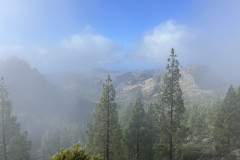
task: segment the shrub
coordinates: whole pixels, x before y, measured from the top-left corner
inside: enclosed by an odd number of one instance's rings
[[[74,145],[74,146],[67,149],[66,150],[62,149],[61,149],[59,153],[58,152],[49,159],[51,160],[101,160],[100,158],[96,157],[93,156],[86,152],[86,148],[81,148],[80,141],[79,143]]]

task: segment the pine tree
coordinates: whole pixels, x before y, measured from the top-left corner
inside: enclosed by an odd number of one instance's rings
[[[168,63],[166,68],[167,72],[164,76],[163,80],[163,84],[160,89],[158,94],[157,107],[158,112],[159,116],[160,132],[161,136],[160,143],[160,149],[162,149],[161,154],[166,157],[166,151],[168,151],[168,155],[167,157],[171,160],[175,159],[174,158],[174,152],[176,152],[176,150],[182,139],[182,135],[183,135],[182,131],[183,127],[182,123],[183,119],[183,114],[185,110],[184,105],[184,103],[182,97],[182,91],[180,87],[179,80],[181,76],[180,73],[178,66],[179,68],[179,63],[174,52],[174,48],[173,50],[172,48],[170,56],[168,59]]]
[[[132,156],[132,152],[131,152],[133,147],[133,143],[131,139],[130,140],[129,129],[129,122],[132,116],[133,111],[134,107],[134,104],[132,103],[130,103],[124,112],[121,118],[121,123],[123,130],[123,139],[124,145],[125,159],[126,159],[130,160]]]
[[[145,144],[146,159],[151,160],[153,160],[154,154],[154,144],[156,143],[157,137],[157,131],[158,133],[157,126],[157,114],[155,110],[154,109],[154,105],[152,104],[150,104],[147,109],[147,111],[145,115],[145,136],[144,140],[146,141]]]
[[[8,98],[8,94],[6,88],[5,81],[4,83],[4,78],[1,78],[0,83],[0,135],[0,142],[1,146],[0,151],[0,156],[1,154],[3,160],[9,160],[20,159],[18,160],[27,159],[25,160],[30,159],[29,151],[31,148],[31,142],[27,140],[27,134],[26,132],[22,133],[20,133],[20,126],[21,125],[16,122],[16,117],[15,117],[11,115],[12,111],[12,108],[10,100]]]
[[[60,141],[60,129],[52,128],[47,130],[46,130],[42,137],[41,142],[41,146],[38,152],[39,152],[39,157],[41,157],[41,160],[49,160],[50,156],[51,156],[55,153],[61,148]]]
[[[143,146],[143,141],[144,127],[145,113],[142,102],[141,101],[138,97],[136,101],[137,102],[135,102],[131,118],[126,129],[125,130],[125,139],[129,149],[128,154],[129,154],[128,158],[131,159],[135,158],[136,160],[140,160],[140,153],[142,153],[143,152],[141,148],[143,148],[140,146]]]
[[[80,141],[81,141],[81,128],[78,124],[74,123],[67,123],[62,125],[61,124],[61,128],[51,128],[45,131],[45,132],[42,137],[41,142],[41,146],[39,150],[39,158],[40,156],[42,160],[49,160],[49,157],[53,155],[55,152],[61,148],[63,148],[65,149]]]
[[[187,123],[190,130],[192,134],[192,138],[199,138],[199,140],[201,140],[204,133],[206,133],[207,127],[208,127],[207,124],[206,120],[207,114],[206,108],[205,108],[199,105],[201,104],[196,104],[194,103],[191,107],[191,108],[188,119]]]
[[[105,84],[103,84],[103,88],[102,97],[101,96],[100,101],[97,105],[94,114],[94,120],[92,125],[89,125],[88,132],[87,130],[88,135],[88,144],[90,148],[94,153],[99,155],[105,159],[107,160],[114,159],[118,160],[120,156],[119,151],[121,151],[121,131],[120,126],[118,122],[118,112],[116,108],[117,106],[115,102],[115,90],[112,84],[112,81],[109,74]]]
[[[236,89],[237,95],[236,93],[237,104],[234,111],[233,112],[233,117],[234,123],[233,132],[232,134],[234,138],[233,137],[232,143],[233,141],[233,146],[237,148],[240,148],[240,115],[239,117],[240,111],[240,87],[238,87],[237,91]]]
[[[240,147],[240,139],[239,141],[240,135],[240,129],[239,131],[240,123],[240,119],[239,115],[240,111],[240,90],[236,91],[233,87],[232,84],[229,88],[223,101],[220,105],[219,109],[217,113],[215,122],[213,132],[214,143],[216,144],[216,150],[220,153],[226,153],[232,150],[233,149]]]

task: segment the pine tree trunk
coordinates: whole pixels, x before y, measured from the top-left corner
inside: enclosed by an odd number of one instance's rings
[[[137,160],[139,160],[139,132],[138,130],[137,137]]]
[[[170,133],[170,153],[169,151],[170,160],[173,160],[173,147],[172,134],[172,130],[173,124],[172,120],[173,112],[172,103],[171,105],[171,119],[170,126],[171,124]]]
[[[170,156],[170,160],[173,160],[172,149],[172,135],[170,135],[170,150],[169,154]]]
[[[174,62],[172,59],[172,64],[171,68],[172,66],[172,70],[171,77],[172,75],[171,80],[171,103],[170,108],[171,106],[170,112],[171,116],[170,123],[171,127],[170,125],[170,154],[169,152],[170,156],[170,160],[173,160],[173,146],[172,137],[173,121],[173,104],[174,106],[173,97],[174,92],[173,89],[174,86],[173,81],[174,81],[173,78],[173,70]],[[174,52],[172,49],[172,53],[174,53]]]
[[[109,133],[110,125],[110,111],[109,100],[110,102],[109,97],[109,80],[108,82],[108,90],[107,94],[108,92],[107,103],[107,137],[106,152],[106,160],[109,160],[109,144],[110,140],[109,135],[110,137]]]
[[[169,154],[170,160],[173,160],[173,147],[172,134],[172,129],[173,125],[172,127],[173,124],[172,119],[173,110],[171,105],[171,119],[170,126],[171,124],[170,133],[170,147]]]
[[[107,116],[107,138],[106,151],[106,160],[109,160],[109,127],[110,129],[109,123],[110,125],[109,120],[109,106],[108,104],[107,113],[108,111]],[[109,100],[108,101],[109,103]]]
[[[130,144],[128,147],[128,159],[130,160],[131,159],[131,155]]]
[[[149,152],[148,154],[149,160],[152,160],[152,150],[151,145],[152,147],[152,141],[150,141],[150,145],[148,146]]]

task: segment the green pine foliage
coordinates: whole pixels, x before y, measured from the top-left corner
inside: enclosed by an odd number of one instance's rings
[[[217,111],[214,127],[213,133],[214,141],[216,145],[216,150],[220,153],[227,153],[234,149],[239,148],[240,148],[240,115],[239,117],[240,111],[240,88],[236,90],[234,89],[232,85],[231,85],[228,90],[224,99],[220,105],[218,112]]]
[[[158,121],[157,113],[154,108],[154,106],[155,105],[151,104],[147,107],[147,110],[145,115],[144,132],[145,130],[144,137],[144,152],[145,154],[144,159],[153,160],[154,156],[154,144],[156,143],[158,136],[157,119]]]
[[[166,73],[161,77],[149,77],[155,75],[150,74],[142,75],[137,72],[133,74],[127,74],[127,79],[128,83],[121,83],[123,77],[115,76],[117,82],[114,83],[126,86],[126,90],[132,90],[129,92],[122,92],[115,102],[116,93],[111,79],[109,74],[102,88],[102,95],[94,110],[93,117],[85,116],[88,120],[94,120],[85,128],[85,121],[77,121],[78,118],[70,117],[68,122],[45,129],[41,140],[32,139],[36,142],[40,141],[39,148],[34,143],[34,150],[31,154],[33,159],[40,160],[150,160],[214,160],[219,159],[234,160],[240,159],[240,88],[235,88],[231,85],[227,91],[226,95],[208,90],[202,90],[201,82],[195,84],[190,86],[190,90],[194,87],[198,90],[196,94],[184,94],[180,86],[180,82],[181,76],[179,68],[179,63],[173,49],[172,48],[166,68]],[[20,125],[17,121],[17,117],[12,115],[12,107],[11,102],[8,97],[7,89],[3,77],[0,80],[0,160],[30,160],[31,141],[27,138],[27,132],[21,132]],[[189,81],[185,79],[186,70],[183,70],[183,87],[189,85],[184,82],[198,81],[198,73],[192,72],[190,67],[190,71],[193,77]],[[81,110],[73,109],[70,112],[77,116],[81,116],[80,112],[85,113],[85,109],[90,105],[80,104],[86,108]],[[154,91],[150,97],[141,91],[149,88]],[[94,100],[96,99],[87,94],[83,97]],[[158,94],[155,94],[155,90],[161,85]],[[79,141],[80,141],[88,147],[82,148]],[[92,89],[90,84],[94,81],[90,81],[89,86],[84,88]],[[212,96],[213,93],[222,96],[217,99],[217,96]],[[153,79],[145,82],[146,78]],[[95,91],[99,91],[100,84]],[[209,82],[203,81],[204,85]],[[118,90],[123,89],[121,85]],[[101,81],[97,79],[97,84]],[[155,97],[155,103],[152,102]],[[157,84],[161,79],[161,83]],[[84,133],[86,130],[86,138]]]
[[[138,160],[143,159],[142,157],[144,156],[143,151],[144,141],[145,124],[144,126],[145,118],[145,113],[142,102],[141,101],[138,97],[135,103],[133,110],[131,114],[131,117],[127,125],[127,127],[124,131],[124,136],[125,142],[127,146],[128,156],[129,159],[134,159]]]
[[[39,150],[39,156],[40,158],[38,159],[47,160],[55,153],[61,148],[60,145],[60,130],[58,129],[47,129],[49,130],[45,131],[44,135],[42,136],[40,149]]]
[[[48,129],[44,134],[41,140],[41,146],[39,150],[39,155],[40,159],[44,160],[48,160],[50,156],[51,156],[55,153],[61,148],[63,148],[65,149],[80,141],[82,136],[81,133],[82,128],[78,124],[74,123],[67,123],[60,128],[56,128]]]
[[[173,160],[176,155],[177,151],[181,146],[183,140],[185,136],[185,129],[183,125],[184,115],[185,110],[182,95],[183,94],[179,83],[180,77],[181,77],[179,69],[179,63],[174,52],[174,49],[172,49],[170,56],[168,59],[168,63],[166,68],[167,72],[165,74],[163,79],[163,83],[159,91],[158,96],[156,108],[158,112],[159,118],[160,139],[158,144],[156,144],[156,148],[159,154],[158,157],[163,157],[163,159],[168,159]]]
[[[14,116],[12,116],[12,106],[10,101],[8,98],[8,94],[5,83],[4,78],[1,78],[0,83],[0,155],[2,160],[29,160],[30,156],[29,152],[31,148],[31,143],[27,138],[27,132],[21,133],[20,130],[20,124],[16,122],[17,118]]]
[[[107,160],[113,159],[118,160],[119,158],[120,160],[123,155],[121,154],[122,148],[122,138],[120,125],[118,121],[118,115],[117,106],[115,100],[115,95],[116,93],[111,80],[110,75],[108,75],[108,79],[107,79],[105,84],[103,84],[103,88],[102,97],[101,97],[99,102],[96,106],[96,108],[93,115],[94,119],[93,124],[89,124],[87,133],[88,137],[88,143],[87,143],[91,151],[96,155],[98,155],[103,158]]]
[[[208,111],[206,107],[201,104],[195,103],[194,103],[187,107],[189,108],[185,111],[189,113],[189,116],[186,118],[187,122],[186,122],[190,131],[190,138],[193,140],[197,139],[197,140],[201,141],[202,139],[203,138],[209,135],[210,133],[208,129],[207,119],[208,113]],[[207,107],[209,107],[208,105]]]

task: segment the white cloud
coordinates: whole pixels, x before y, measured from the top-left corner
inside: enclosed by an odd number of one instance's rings
[[[50,46],[37,46],[33,47],[19,46],[0,46],[0,59],[6,58],[12,55],[19,57],[25,60],[31,64],[31,66],[38,68],[42,72],[56,71],[77,70],[84,70],[91,67],[104,67],[105,64],[115,63],[120,60],[118,59],[121,52],[121,48],[115,43],[111,40],[101,35],[96,33],[88,26],[80,33],[69,37],[62,40],[57,44]]]
[[[59,54],[62,54],[58,56],[62,57],[62,61],[68,61],[65,63],[73,63],[72,66],[73,67],[78,65],[85,68],[92,67],[102,67],[102,65],[108,64],[115,63],[120,60],[117,59],[121,51],[121,49],[116,43],[109,39],[99,34],[94,33],[91,27],[88,26],[82,33],[74,35],[68,38],[63,39],[57,47],[57,49],[60,49]]]
[[[188,27],[184,25],[178,24],[171,20],[170,20],[166,22],[161,24],[149,31],[144,34],[141,40],[136,53],[134,55],[135,58],[141,58],[139,59],[145,58],[151,61],[153,61],[159,63],[165,63],[166,60],[170,53],[172,47],[173,48],[177,51],[185,55],[188,51],[189,47],[188,47],[191,42],[194,38],[194,35]]]
[[[96,33],[91,26],[87,26],[82,32],[63,39],[57,44],[52,46],[42,46],[32,47],[16,46],[0,47],[0,57],[6,57],[10,55],[16,55],[16,56],[24,59],[31,64],[31,66],[38,68],[42,72],[72,70],[84,70],[90,67],[112,67],[119,68],[118,65],[129,69],[141,69],[148,68],[152,62],[165,63],[171,48],[176,48],[177,53],[181,52],[181,56],[185,56],[189,50],[189,43],[193,38],[193,34],[191,33],[189,28],[184,25],[177,24],[172,21],[167,21],[152,29],[145,33],[134,51],[133,48],[125,48],[116,44],[115,42],[108,38]]]
[[[118,53],[119,47],[114,42],[107,38],[97,34],[89,33],[84,33],[86,32],[79,34],[77,34],[69,38],[65,39],[60,43],[60,47],[62,47],[68,51],[75,54],[77,56],[86,60],[96,62],[94,63],[100,62],[109,63],[114,60],[114,55],[117,51]]]

